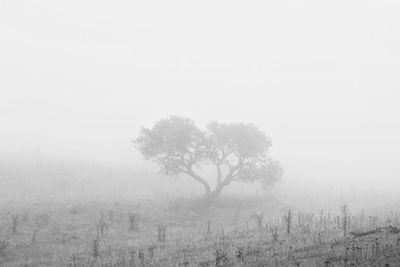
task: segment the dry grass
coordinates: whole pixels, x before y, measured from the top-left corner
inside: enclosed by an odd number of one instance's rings
[[[335,213],[322,211],[318,214],[303,213],[294,211],[286,211],[279,215],[265,216],[269,212],[257,213],[251,208],[241,208],[239,217],[237,209],[227,207],[214,209],[206,216],[200,216],[182,206],[177,210],[176,205],[146,204],[117,205],[94,203],[69,205],[43,203],[38,205],[7,207],[10,212],[3,211],[0,215],[0,266],[7,266],[386,266],[400,266],[400,236],[394,229],[386,226],[400,227],[400,216],[396,213],[368,216],[364,212],[352,215],[347,207],[342,207]],[[18,218],[16,232],[13,228],[9,213]],[[371,234],[358,236],[351,231],[361,232],[378,229]]]

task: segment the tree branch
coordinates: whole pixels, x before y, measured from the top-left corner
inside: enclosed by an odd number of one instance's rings
[[[201,184],[202,184],[205,190],[205,192],[208,196],[211,192],[211,189],[207,181],[202,178],[197,174],[190,168],[188,168],[186,172],[186,173],[197,181]]]
[[[217,165],[217,185],[220,185],[222,182],[222,174],[221,165],[219,162]]]
[[[243,160],[240,159],[239,163],[237,166],[233,167],[230,165],[228,165],[230,169],[229,173],[226,175],[224,180],[222,182],[222,171],[217,174],[221,176],[218,176],[218,182],[216,187],[211,194],[212,194],[213,197],[217,197],[224,187],[228,185],[233,181],[236,174],[233,174],[237,171],[240,171],[241,167],[242,169]],[[217,165],[218,171],[221,171],[220,165]]]

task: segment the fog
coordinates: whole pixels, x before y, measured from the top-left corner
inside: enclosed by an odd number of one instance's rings
[[[253,1],[246,3],[239,1],[119,1],[41,1],[1,0],[0,8],[0,159],[13,164],[33,162],[83,161],[124,173],[122,180],[133,188],[132,192],[152,197],[157,193],[168,194],[195,192],[197,185],[183,177],[178,178],[179,183],[173,178],[158,176],[156,165],[144,160],[132,143],[142,126],[150,127],[160,119],[175,115],[191,118],[203,129],[210,121],[252,123],[259,126],[272,140],[271,156],[279,160],[284,168],[285,174],[274,190],[282,195],[334,196],[351,195],[355,192],[378,192],[392,196],[399,192],[400,157],[399,78],[400,64],[399,1]],[[11,186],[13,177],[3,172],[2,179],[8,194],[21,191],[18,185]],[[100,170],[104,184],[113,183]],[[118,196],[120,187],[116,186],[111,195]],[[94,170],[88,176],[95,180],[98,175]],[[249,194],[259,189],[247,186]],[[26,187],[38,183],[24,181]],[[399,201],[394,196],[390,201]]]

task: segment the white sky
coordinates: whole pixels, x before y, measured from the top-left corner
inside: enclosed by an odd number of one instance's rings
[[[0,147],[5,155],[53,154],[60,156],[90,159],[107,163],[126,165],[142,164],[130,142],[142,125],[151,126],[157,119],[174,114],[192,118],[202,126],[211,120],[252,122],[260,126],[273,140],[272,154],[281,160],[286,170],[286,181],[297,181],[301,184],[316,180],[323,185],[331,184],[356,185],[363,181],[375,180],[387,187],[399,185],[400,135],[399,105],[400,71],[400,1],[319,1],[315,0],[269,1],[105,1],[96,0],[42,1],[0,0]]]

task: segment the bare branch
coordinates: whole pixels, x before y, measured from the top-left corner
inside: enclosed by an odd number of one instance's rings
[[[206,192],[206,194],[210,194],[211,190],[211,188],[207,182],[207,181],[202,178],[197,174],[190,168],[188,168],[186,172],[186,173],[197,181],[201,184],[202,184]]]

